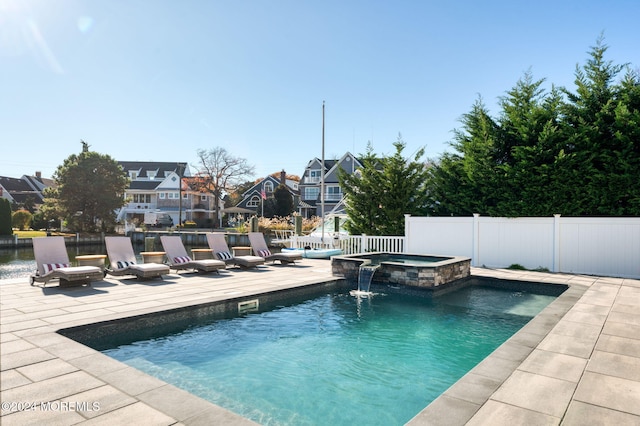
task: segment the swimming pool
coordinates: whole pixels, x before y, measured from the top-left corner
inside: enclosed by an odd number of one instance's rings
[[[216,315],[197,324],[174,326],[169,333],[161,328],[152,331],[146,324],[145,331],[154,335],[142,341],[129,333],[109,334],[116,347],[103,351],[108,355],[262,424],[404,424],[535,315],[555,297],[472,286],[434,299],[396,294],[379,294],[373,298],[364,300],[351,297],[341,288],[302,299],[262,303],[260,313],[222,319]]]

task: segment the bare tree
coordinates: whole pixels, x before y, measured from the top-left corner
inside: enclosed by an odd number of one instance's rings
[[[216,222],[219,223],[220,216],[219,207],[221,197],[224,192],[228,192],[254,174],[254,166],[248,164],[246,159],[233,156],[224,148],[218,147],[207,150],[200,149],[196,152],[200,163],[195,167],[198,171],[197,179],[193,179],[199,187],[200,192],[213,194],[214,198],[216,217]]]

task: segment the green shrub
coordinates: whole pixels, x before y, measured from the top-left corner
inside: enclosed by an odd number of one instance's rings
[[[28,210],[20,209],[13,213],[12,218],[12,223],[14,228],[17,228],[22,231],[29,229],[33,216]]]
[[[513,264],[508,267],[505,269],[518,270],[525,270],[527,269],[523,266],[519,264]]]

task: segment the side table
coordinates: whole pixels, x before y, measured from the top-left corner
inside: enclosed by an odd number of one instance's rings
[[[78,266],[98,266],[103,272],[105,269],[105,263],[106,255],[81,255],[75,257]]]
[[[165,252],[161,252],[159,251],[157,252],[142,252],[140,253],[143,258],[143,263],[163,263],[165,254]]]
[[[232,247],[233,255],[236,256],[251,255],[252,253],[252,249],[251,247],[243,246],[234,246],[236,247]]]
[[[193,261],[194,260],[213,259],[213,253],[211,249],[204,249],[200,248],[202,249],[191,249]]]

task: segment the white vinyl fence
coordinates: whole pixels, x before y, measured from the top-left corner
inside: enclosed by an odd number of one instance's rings
[[[441,255],[455,255],[472,257],[472,266],[503,267],[518,264],[530,269],[546,268],[554,272],[561,272],[634,278],[640,278],[640,218],[605,218],[561,217],[496,218],[475,216],[471,217],[414,217],[407,215],[405,219],[405,252]]]

